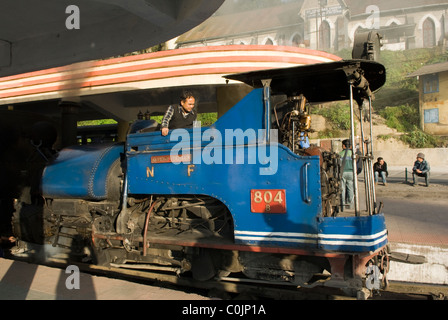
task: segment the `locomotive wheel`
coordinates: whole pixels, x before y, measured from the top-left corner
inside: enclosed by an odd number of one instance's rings
[[[211,279],[214,277],[226,277],[233,273],[243,272],[244,268],[240,261],[240,256],[241,252],[233,251],[210,249],[201,249],[192,259],[192,274],[194,279],[200,281],[206,281]]]
[[[194,279],[200,281],[206,281],[211,279],[218,274],[214,264],[211,250],[204,249],[200,249],[199,254],[194,257],[192,263],[192,267],[191,271]]]
[[[313,262],[304,260],[297,256],[289,255],[280,255],[260,253],[245,252],[241,252],[239,260],[244,267],[243,272],[248,278],[267,281],[282,282],[288,282],[298,286],[304,286],[308,285],[314,276],[322,273],[324,268],[323,261],[317,260]]]

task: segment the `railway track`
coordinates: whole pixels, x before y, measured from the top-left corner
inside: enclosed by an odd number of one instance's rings
[[[179,276],[169,270],[165,271],[140,270],[127,268],[113,265],[109,267],[77,262],[75,263],[82,272],[97,276],[101,276],[178,290],[194,293],[226,300],[239,299],[252,300],[356,300],[356,298],[346,294],[341,290],[319,286],[312,288],[298,288],[292,285],[288,286],[283,283],[268,283],[268,282],[235,277],[223,277],[208,281],[200,282],[186,276]],[[448,286],[427,284],[390,282],[388,289],[373,293],[368,299],[373,300],[448,300]],[[38,263],[51,267],[64,269],[70,264],[66,259],[50,258],[43,262]],[[15,260],[30,262],[27,258],[13,256],[8,258]]]
[[[225,277],[204,282],[200,282],[190,278],[177,276],[172,274],[134,270],[114,267],[106,267],[87,265],[85,271],[104,275],[111,273],[123,279],[135,281],[148,280],[162,286],[169,285],[182,289],[190,290],[195,289],[212,296],[216,295],[217,298],[230,299],[261,299],[284,300],[356,300],[356,298],[349,296],[342,291],[334,288],[321,287],[309,288],[298,288],[292,285],[290,286],[278,283],[274,284],[250,279],[233,277]],[[369,299],[374,300],[444,300],[448,299],[448,287],[436,285],[411,283],[390,282],[388,289],[374,293]]]

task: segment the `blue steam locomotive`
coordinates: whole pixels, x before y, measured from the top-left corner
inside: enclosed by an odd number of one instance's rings
[[[190,275],[200,282],[233,274],[262,282],[291,284],[303,287],[321,285],[332,286],[358,292],[373,282],[386,279],[388,254],[387,250],[388,236],[381,205],[377,204],[372,173],[372,140],[364,131],[365,117],[371,115],[373,94],[385,84],[386,74],[384,66],[374,61],[351,60],[233,75],[227,77],[250,85],[255,89],[210,127],[173,130],[166,138],[162,136],[156,122],[151,120],[137,120],[131,127],[125,144],[73,146],[62,150],[42,171],[40,203],[18,202],[14,222],[16,235],[23,240],[52,244],[86,254],[85,247],[92,248],[87,254],[98,264],[167,271]],[[358,185],[358,172],[353,169],[355,196],[353,209],[343,205],[341,193],[341,177],[346,163],[337,152],[314,146],[303,146],[302,142],[312,130],[309,110],[314,103],[349,100],[351,109],[351,142],[355,147],[355,120],[359,120],[362,136],[359,152],[351,161],[363,163],[364,184]],[[24,219],[28,211],[39,217],[39,223],[29,227],[30,219]],[[383,273],[380,280],[365,271],[374,267]],[[38,225],[41,230],[37,240],[30,231]]]

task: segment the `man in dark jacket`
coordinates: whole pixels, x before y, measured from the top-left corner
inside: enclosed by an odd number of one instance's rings
[[[194,123],[197,118],[197,114],[195,110],[195,105],[196,101],[194,95],[190,92],[184,92],[181,98],[180,104],[176,106],[170,106],[167,111],[162,121],[161,127],[163,136],[167,136],[170,130],[178,129],[183,128],[192,128]]]
[[[430,167],[429,163],[425,160],[425,156],[422,152],[417,155],[417,161],[415,161],[413,169],[413,185],[414,187],[416,183],[415,176],[424,177],[425,179],[426,184],[427,188],[429,186],[430,174]]]
[[[387,182],[386,178],[388,177],[388,173],[387,164],[384,160],[383,158],[379,157],[373,167],[374,169],[375,178],[375,182],[377,185],[380,175],[382,178],[383,183],[386,187],[387,184]]]

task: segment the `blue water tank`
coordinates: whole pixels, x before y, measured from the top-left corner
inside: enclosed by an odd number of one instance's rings
[[[124,152],[124,144],[97,145],[77,146],[67,148],[61,151],[56,159],[44,169],[41,185],[43,196],[47,198],[58,199],[68,199],[102,200],[114,198],[119,197],[119,178],[121,174],[120,159],[120,154]]]

